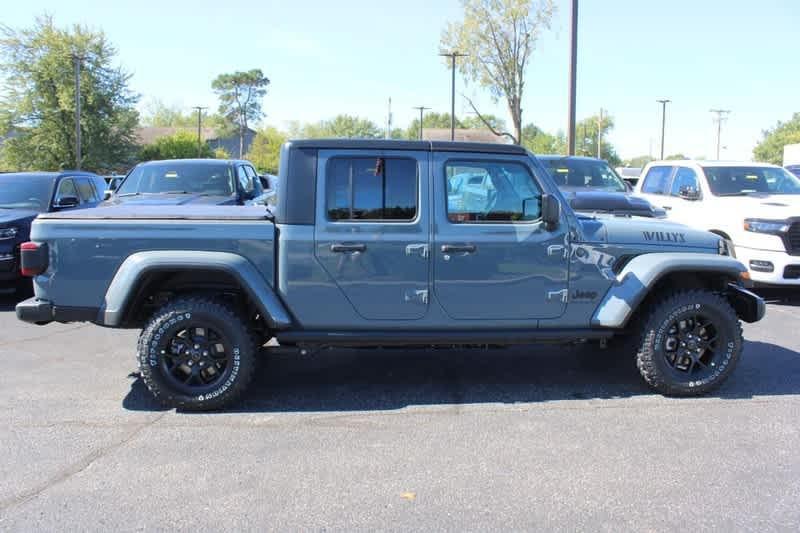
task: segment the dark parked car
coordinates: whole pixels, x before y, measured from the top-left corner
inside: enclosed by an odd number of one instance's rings
[[[20,275],[19,262],[19,246],[29,239],[30,224],[39,213],[57,211],[80,207],[96,207],[102,200],[106,184],[102,177],[89,173],[76,171],[60,172],[36,172],[0,174],[0,292],[7,292],[30,286],[30,281],[25,279]]]
[[[800,165],[787,165],[785,168],[797,176],[800,177]]]
[[[266,202],[263,186],[252,164],[243,160],[186,159],[177,160],[152,161],[139,164],[131,171],[106,204],[147,205],[179,205],[192,204],[215,205],[245,205],[262,204]]]
[[[645,199],[631,195],[632,187],[617,174],[604,160],[586,157],[554,155],[536,155],[537,159],[544,165],[574,210],[581,212],[608,213],[624,216],[639,216],[655,218],[664,218],[667,214],[661,209],[655,207]]]

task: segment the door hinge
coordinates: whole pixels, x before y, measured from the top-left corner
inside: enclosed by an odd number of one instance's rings
[[[428,303],[428,290],[406,290],[404,294],[404,298],[405,302],[421,303],[427,305]]]
[[[557,291],[549,291],[547,294],[547,301],[551,301],[556,298],[560,299],[562,303],[567,303],[568,299],[568,289],[565,288]]]
[[[409,256],[415,254],[419,255],[423,258],[427,258],[429,254],[429,248],[428,244],[424,243],[415,243],[406,245],[405,254]]]

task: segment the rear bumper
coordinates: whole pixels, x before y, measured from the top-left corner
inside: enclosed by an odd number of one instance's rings
[[[94,308],[76,307],[63,307],[55,306],[50,302],[38,299],[34,297],[25,300],[17,304],[15,309],[17,318],[23,321],[39,325],[44,325],[53,321],[65,323],[68,322],[92,322],[96,321],[98,313],[98,309]]]
[[[759,321],[764,317],[766,310],[766,305],[763,299],[757,295],[737,285],[730,283],[726,292],[728,300],[735,310],[740,319],[746,322],[751,323]]]

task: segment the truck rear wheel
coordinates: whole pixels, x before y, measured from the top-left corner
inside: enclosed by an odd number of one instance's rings
[[[176,300],[163,307],[153,315],[141,333],[138,344],[138,358],[141,374],[148,389],[165,405],[188,410],[211,410],[223,408],[236,400],[247,387],[254,373],[256,352],[255,343],[247,327],[247,320],[226,305],[202,297],[190,297]]]
[[[655,390],[665,395],[684,396],[701,395],[719,386],[732,372],[740,357],[743,345],[741,325],[734,310],[724,298],[707,290],[692,290],[676,293],[657,304],[644,322],[644,328],[637,355],[637,365],[644,380]]]

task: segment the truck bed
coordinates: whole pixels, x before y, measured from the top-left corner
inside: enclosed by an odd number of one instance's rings
[[[129,206],[121,205],[87,209],[69,210],[52,213],[44,213],[39,215],[39,219],[114,220],[263,220],[272,219],[271,213],[266,206],[220,206],[204,205],[182,206]]]

